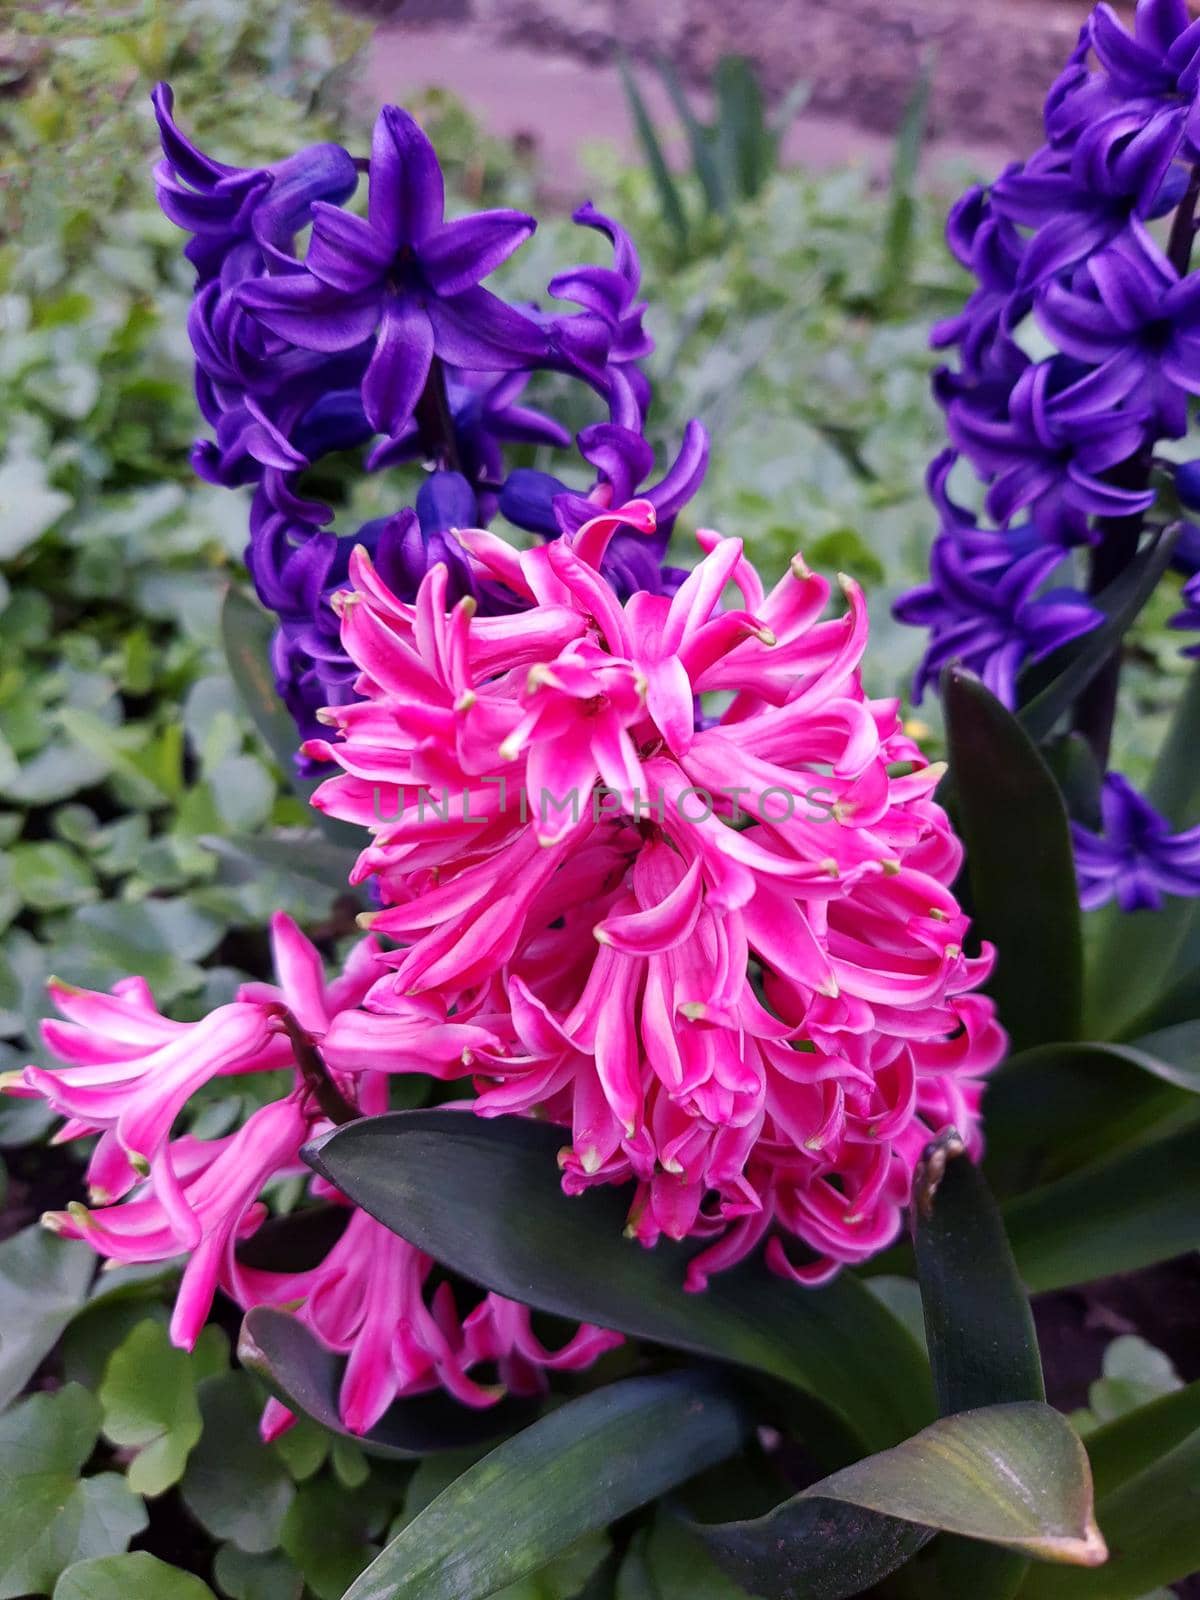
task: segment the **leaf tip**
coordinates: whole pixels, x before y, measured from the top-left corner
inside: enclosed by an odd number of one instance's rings
[[[966,1146],[957,1129],[951,1125],[945,1128],[926,1147],[914,1173],[912,1193],[913,1212],[927,1222],[931,1219],[935,1199],[949,1162],[965,1154]]]
[[[1061,1536],[1038,1541],[1030,1541],[1026,1547],[1028,1553],[1047,1562],[1092,1568],[1104,1564],[1108,1559],[1109,1553],[1106,1541],[1093,1516],[1090,1515],[1081,1536]]]

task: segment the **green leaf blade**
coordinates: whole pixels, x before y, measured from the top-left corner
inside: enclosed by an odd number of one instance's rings
[[[942,684],[952,781],[960,830],[965,844],[977,936],[994,942],[999,954],[991,986],[1001,1018],[1017,1051],[1048,1040],[1078,1039],[1081,1025],[1083,966],[1081,926],[1071,840],[1065,808],[1051,772],[1023,728],[979,680],[961,669],[947,668]],[[1014,874],[1023,893],[1013,894]]]
[[[801,1388],[845,1421],[866,1449],[884,1448],[922,1427],[933,1414],[932,1390],[925,1356],[905,1327],[849,1274],[818,1291],[787,1285],[755,1263],[715,1276],[701,1295],[682,1292],[686,1263],[697,1247],[660,1244],[650,1251],[623,1237],[629,1195],[602,1187],[571,1198],[562,1195],[556,1159],[564,1130],[518,1118],[482,1119],[470,1112],[432,1110],[394,1113],[353,1123],[309,1145],[304,1158],[373,1216],[465,1277],[527,1305],[761,1371]]]
[[[749,1426],[740,1403],[724,1383],[712,1375],[692,1371],[623,1381],[571,1401],[490,1453],[447,1488],[409,1524],[347,1591],[347,1600],[479,1600],[533,1572],[588,1533],[646,1503],[738,1450]]]
[[[351,1435],[342,1422],[337,1402],[346,1361],[326,1349],[295,1317],[270,1307],[257,1307],[246,1315],[237,1352],[242,1365],[257,1373],[284,1404],[311,1417],[329,1431],[356,1443],[373,1455],[397,1460],[421,1458],[436,1452],[459,1449],[493,1439],[532,1419],[532,1404],[511,1398],[483,1411],[466,1407],[438,1392],[397,1402],[365,1436]]]

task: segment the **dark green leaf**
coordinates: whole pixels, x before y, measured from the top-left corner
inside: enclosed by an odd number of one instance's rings
[[[265,1553],[277,1547],[283,1522],[296,1491],[278,1456],[262,1443],[257,1430],[261,1403],[247,1374],[237,1371],[205,1379],[197,1388],[203,1427],[200,1441],[190,1455],[181,1487],[183,1499],[200,1524],[216,1539],[228,1540],[250,1553]]]
[[[651,1527],[639,1529],[630,1543],[617,1575],[614,1600],[743,1600],[745,1593],[714,1561],[701,1538],[679,1518],[660,1511]]]
[[[287,1313],[267,1307],[252,1309],[243,1323],[238,1352],[241,1363],[257,1373],[284,1403],[307,1414],[332,1432],[350,1438],[340,1418],[338,1400],[345,1360],[324,1348],[302,1324]],[[459,1448],[497,1437],[530,1420],[534,1409],[531,1403],[509,1399],[490,1409],[475,1410],[437,1392],[396,1402],[365,1436],[353,1436],[372,1454],[399,1459],[421,1457],[436,1451]]]
[[[928,1367],[913,1338],[864,1286],[846,1274],[822,1290],[805,1290],[786,1284],[755,1263],[714,1277],[703,1295],[683,1293],[685,1263],[698,1246],[665,1242],[648,1251],[623,1236],[629,1193],[604,1186],[569,1199],[560,1190],[556,1155],[565,1137],[564,1130],[520,1118],[481,1119],[469,1112],[431,1110],[395,1113],[350,1124],[309,1146],[305,1159],[378,1219],[465,1277],[533,1306],[769,1373],[813,1395],[848,1424],[866,1449],[884,1448],[918,1429],[934,1413]]]
[[[1200,1245],[1200,1162],[1196,1158],[1196,1133],[1189,1129],[1116,1155],[1011,1202],[1003,1216],[1024,1282],[1034,1292],[1061,1288],[1144,1267]]]
[[[63,1573],[53,1591],[53,1600],[215,1600],[212,1590],[199,1578],[143,1552],[90,1559],[74,1564]]]
[[[946,1136],[929,1147],[915,1177],[912,1224],[929,1351],[940,1410],[944,1416],[985,1406],[1045,1399],[1045,1390],[1034,1322],[998,1210],[980,1170],[968,1159],[958,1138]],[[947,1536],[938,1550],[939,1571],[946,1594],[954,1594],[969,1585],[976,1600],[1008,1600],[1018,1590],[1027,1562],[1018,1554]]]
[[[1003,1403],[1044,1400],[1045,1390],[1032,1314],[998,1210],[979,1169],[963,1154],[961,1144],[943,1140],[931,1145],[915,1177],[912,1216],[916,1260],[925,1318],[926,1336],[941,1414],[945,1415]]]
[[[1068,1423],[1054,1409],[1037,1402],[986,1407],[941,1419],[904,1444],[850,1466],[812,1486],[761,1519],[716,1527],[697,1525],[695,1529],[742,1586],[771,1600],[788,1600],[800,1593],[808,1600],[841,1600],[878,1580],[913,1555],[935,1528],[1048,1561],[1092,1565],[1104,1559],[1105,1548],[1093,1516],[1090,1472],[1083,1447]]]
[[[623,54],[618,56],[618,67],[638,138],[643,150],[648,168],[658,194],[664,220],[674,235],[681,251],[686,245],[689,228],[682,201],[634,74]]]
[[[992,1183],[1004,1194],[1021,1193],[1078,1169],[1177,1117],[1200,1112],[1200,1066],[1188,1067],[1183,1049],[1191,1029],[1181,1029],[1128,1046],[1085,1042],[1042,1045],[1009,1058],[988,1080],[986,1169]]]
[[[461,1476],[410,1522],[348,1591],[345,1600],[479,1600],[533,1572],[584,1535],[628,1513],[738,1450],[749,1424],[740,1402],[717,1376],[692,1370],[616,1383],[569,1402],[497,1448]]]
[[[999,953],[991,988],[1015,1050],[1051,1040],[1075,1039],[1079,1036],[1082,987],[1082,942],[1072,847],[1065,808],[1053,776],[1021,725],[979,680],[961,669],[949,668],[943,676],[942,691],[956,812],[966,849],[976,935],[995,944]]]
[[[17,1396],[79,1309],[85,1304],[96,1266],[96,1256],[87,1245],[55,1236],[37,1224],[7,1239],[0,1247],[0,1408]]]
[[[1196,1381],[1137,1408],[1095,1430],[1086,1441],[1098,1501],[1102,1502],[1125,1483],[1150,1468],[1163,1456],[1185,1442],[1200,1429],[1200,1381]]]
[[[60,1574],[73,1563],[97,1556],[119,1554],[146,1525],[145,1507],[116,1473],[104,1473],[82,1479],[79,1475],[97,1440],[100,1412],[99,1403],[79,1386],[69,1385],[56,1392],[31,1395],[0,1418],[0,1600],[51,1592]]]
[[[1172,526],[1147,545],[1113,583],[1097,597],[1096,604],[1105,614],[1105,621],[1062,648],[1033,670],[1031,680],[1022,680],[1019,720],[1032,739],[1039,741],[1046,737],[1116,650],[1167,569],[1181,530]]]

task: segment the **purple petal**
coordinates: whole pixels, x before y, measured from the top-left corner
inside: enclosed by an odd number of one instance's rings
[[[694,496],[703,480],[708,466],[710,442],[707,430],[697,419],[691,419],[686,425],[680,451],[671,467],[660,482],[649,492],[648,497],[655,506],[660,521],[664,521],[674,516]]]
[[[375,350],[363,381],[363,403],[368,420],[377,431],[389,436],[397,436],[411,418],[428,376],[434,349],[433,331],[427,311],[412,297],[389,296],[385,301]]]
[[[384,106],[376,121],[372,140],[368,213],[371,226],[397,250],[403,245],[417,246],[443,221],[444,193],[442,174],[433,146],[411,115],[398,107]]]
[[[343,295],[304,272],[290,275],[245,281],[237,291],[238,298],[269,331],[303,349],[329,353],[349,349],[366,339],[379,322],[380,296],[373,292],[354,297]]]
[[[477,284],[517,250],[537,227],[533,217],[511,210],[495,210],[480,213],[444,224],[436,229],[421,243],[419,257],[426,279],[438,293],[452,296]]]
[[[164,82],[159,82],[152,91],[151,100],[159,130],[162,147],[167,160],[185,181],[198,189],[205,189],[216,184],[221,178],[238,174],[239,169],[221,163],[206,155],[180,132],[173,118],[173,90]]]
[[[352,157],[339,146],[328,143],[309,147],[273,167],[271,187],[253,212],[251,225],[254,236],[268,254],[285,263],[294,259],[294,235],[312,219],[317,204],[343,201],[351,196],[357,186],[358,176]]]
[[[362,219],[333,205],[318,201],[312,206],[313,220],[311,240],[305,261],[308,271],[332,288],[346,294],[356,294],[380,284],[394,255],[389,244]]]
[[[452,365],[479,371],[499,371],[531,365],[545,356],[548,350],[547,336],[532,319],[515,310],[483,288],[473,287],[457,295],[430,300],[427,314],[433,325],[436,354]]]

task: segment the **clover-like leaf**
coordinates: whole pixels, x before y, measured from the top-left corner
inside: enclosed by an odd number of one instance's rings
[[[166,1328],[155,1320],[140,1321],[110,1357],[98,1395],[103,1408],[102,1431],[113,1444],[136,1451],[127,1469],[127,1481],[133,1491],[153,1497],[181,1479],[190,1452],[201,1436],[202,1420],[196,1397],[197,1380],[223,1370],[226,1363],[225,1337],[215,1328],[205,1329],[192,1353],[173,1347]]]
[[[105,1473],[83,1478],[80,1474],[95,1445],[99,1428],[100,1404],[81,1387],[71,1384],[56,1392],[31,1395],[0,1418],[0,1600],[50,1592],[64,1569],[87,1558],[121,1553],[147,1522],[144,1505],[117,1473]]]

